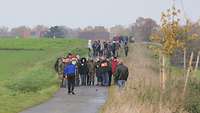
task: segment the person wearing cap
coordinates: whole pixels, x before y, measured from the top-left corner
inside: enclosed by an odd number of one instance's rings
[[[115,75],[115,79],[117,80],[117,84],[119,88],[123,88],[125,86],[125,82],[127,81],[129,75],[129,71],[127,66],[124,65],[122,61],[119,61],[119,63],[116,70]]]
[[[64,75],[67,80],[68,84],[68,94],[72,94],[75,95],[74,91],[75,83],[75,79],[76,67],[73,63],[72,65],[72,62],[69,62],[69,64],[65,66],[64,71]]]

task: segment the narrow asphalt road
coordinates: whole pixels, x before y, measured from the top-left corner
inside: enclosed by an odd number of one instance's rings
[[[107,88],[101,87],[91,87],[87,86],[85,87],[76,87],[75,91],[76,93],[76,95],[68,95],[67,90],[68,89],[60,89],[60,91],[56,93],[52,99],[42,104],[32,108],[26,110],[20,113],[98,113],[98,112],[101,107],[105,102],[107,98]]]

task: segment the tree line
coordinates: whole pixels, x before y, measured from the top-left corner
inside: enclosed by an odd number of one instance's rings
[[[65,26],[52,26],[50,27],[42,25],[38,25],[34,27],[22,26],[17,27],[13,28],[9,28],[4,26],[0,27],[0,37],[20,37],[24,38],[31,37],[35,37],[39,38],[42,37],[57,38],[74,37],[78,38],[99,39],[106,39],[114,36],[115,35],[126,35],[133,36],[137,37],[137,40],[141,40],[141,41],[145,40],[149,40],[150,35],[158,26],[158,25],[154,19],[148,18],[139,17],[138,19],[127,27],[126,27],[122,25],[118,25],[108,28],[103,27],[105,26],[90,26],[83,28],[72,28]]]

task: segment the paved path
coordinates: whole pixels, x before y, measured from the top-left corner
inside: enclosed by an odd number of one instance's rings
[[[107,88],[101,87],[77,87],[75,91],[76,93],[76,95],[68,95],[66,89],[59,89],[61,90],[57,93],[55,95],[52,99],[47,102],[37,106],[20,113],[98,113],[99,110],[101,106],[105,103],[107,96]]]

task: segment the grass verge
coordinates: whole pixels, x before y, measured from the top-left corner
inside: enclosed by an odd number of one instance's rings
[[[162,92],[160,88],[159,66],[158,61],[158,57],[152,57],[156,54],[145,46],[138,44],[134,44],[136,45],[131,45],[129,57],[126,59],[124,59],[124,63],[128,66],[130,71],[130,75],[125,87],[123,90],[119,90],[118,88],[114,86],[109,89],[109,95],[108,99],[106,103],[101,110],[100,113],[200,113],[200,88],[199,71],[197,72],[196,77],[190,77],[188,84],[187,91],[185,96],[181,93],[183,92],[184,80],[183,72],[179,68],[170,66],[170,71],[167,70],[167,74],[166,89]]]
[[[21,111],[34,105],[36,105],[49,99],[59,88],[57,76],[53,68],[56,58],[60,56],[65,55],[69,52],[78,53],[81,55],[85,54],[87,50],[86,47],[86,41],[78,39],[8,39],[2,38],[4,39],[0,39],[0,48],[5,48],[16,49],[14,50],[0,50],[0,63],[1,61],[0,68],[1,68],[0,73],[0,113],[17,113]],[[35,50],[42,50],[43,51],[37,51]],[[25,49],[27,51],[22,51]],[[21,51],[16,51],[19,50]]]

